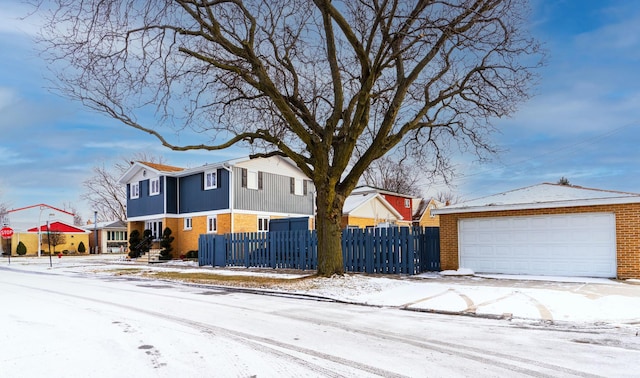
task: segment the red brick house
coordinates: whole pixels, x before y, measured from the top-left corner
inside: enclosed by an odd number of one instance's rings
[[[544,183],[433,210],[440,218],[441,266],[443,270],[466,268],[482,273],[600,277],[640,278],[640,194]]]

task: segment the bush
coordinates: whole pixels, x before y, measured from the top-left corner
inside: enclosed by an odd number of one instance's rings
[[[160,260],[168,260],[172,258],[171,252],[173,249],[171,244],[175,238],[170,234],[172,233],[171,229],[167,227],[164,231],[159,245],[163,248],[160,252]]]
[[[140,255],[140,250],[142,239],[139,231],[138,230],[134,230],[130,233],[129,242],[129,248],[130,252],[128,254],[129,257],[134,258],[138,258]]]
[[[189,259],[197,259],[198,257],[198,251],[196,250],[191,250],[186,253],[185,257]]]
[[[81,241],[78,246],[77,251],[80,253],[84,253],[86,252],[86,248],[83,242]]]
[[[26,254],[27,253],[27,249],[25,245],[22,241],[20,241],[17,246],[16,249],[16,253],[21,256]]]

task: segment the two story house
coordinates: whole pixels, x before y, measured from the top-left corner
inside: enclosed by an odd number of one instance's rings
[[[369,186],[361,186],[356,188],[352,191],[352,195],[359,195],[373,193],[379,194],[382,198],[396,210],[399,215],[398,219],[393,222],[395,224],[399,226],[412,226],[414,209],[417,208],[421,200],[419,197],[394,192]]]
[[[276,156],[267,158],[242,158],[188,169],[146,162],[134,162],[120,179],[120,183],[127,186],[127,203],[128,233],[137,230],[141,233],[146,229],[151,230],[155,239],[159,239],[167,226],[175,238],[173,244],[174,255],[180,255],[198,249],[199,234],[209,233],[268,232],[270,219],[307,217],[312,228],[315,206],[315,189],[313,184],[293,162],[283,157]]]

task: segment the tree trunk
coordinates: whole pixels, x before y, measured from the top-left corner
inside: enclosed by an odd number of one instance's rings
[[[316,227],[318,239],[318,268],[317,273],[321,276],[329,277],[335,274],[342,275],[344,272],[344,267],[341,242],[341,223],[342,211],[344,200],[335,194],[335,190],[330,188],[321,187],[316,189],[318,193],[316,199],[317,208]]]

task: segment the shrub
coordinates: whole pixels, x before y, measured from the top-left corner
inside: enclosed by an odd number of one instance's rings
[[[172,258],[171,252],[173,249],[171,244],[175,238],[170,234],[172,233],[171,229],[167,227],[163,232],[162,238],[160,242],[162,249],[160,252],[160,260],[168,260]]]
[[[22,241],[20,241],[17,246],[16,249],[16,253],[21,256],[26,254],[27,253],[27,249],[25,245]]]
[[[196,250],[191,250],[186,253],[185,257],[189,259],[197,259],[198,257],[198,251]]]
[[[78,246],[77,251],[80,253],[84,253],[86,252],[86,248],[83,242],[81,241]]]
[[[130,253],[129,251],[128,256],[132,258],[136,258],[140,256],[140,249],[142,240],[141,237],[140,233],[138,230],[134,230],[130,233],[129,242],[129,247]]]

